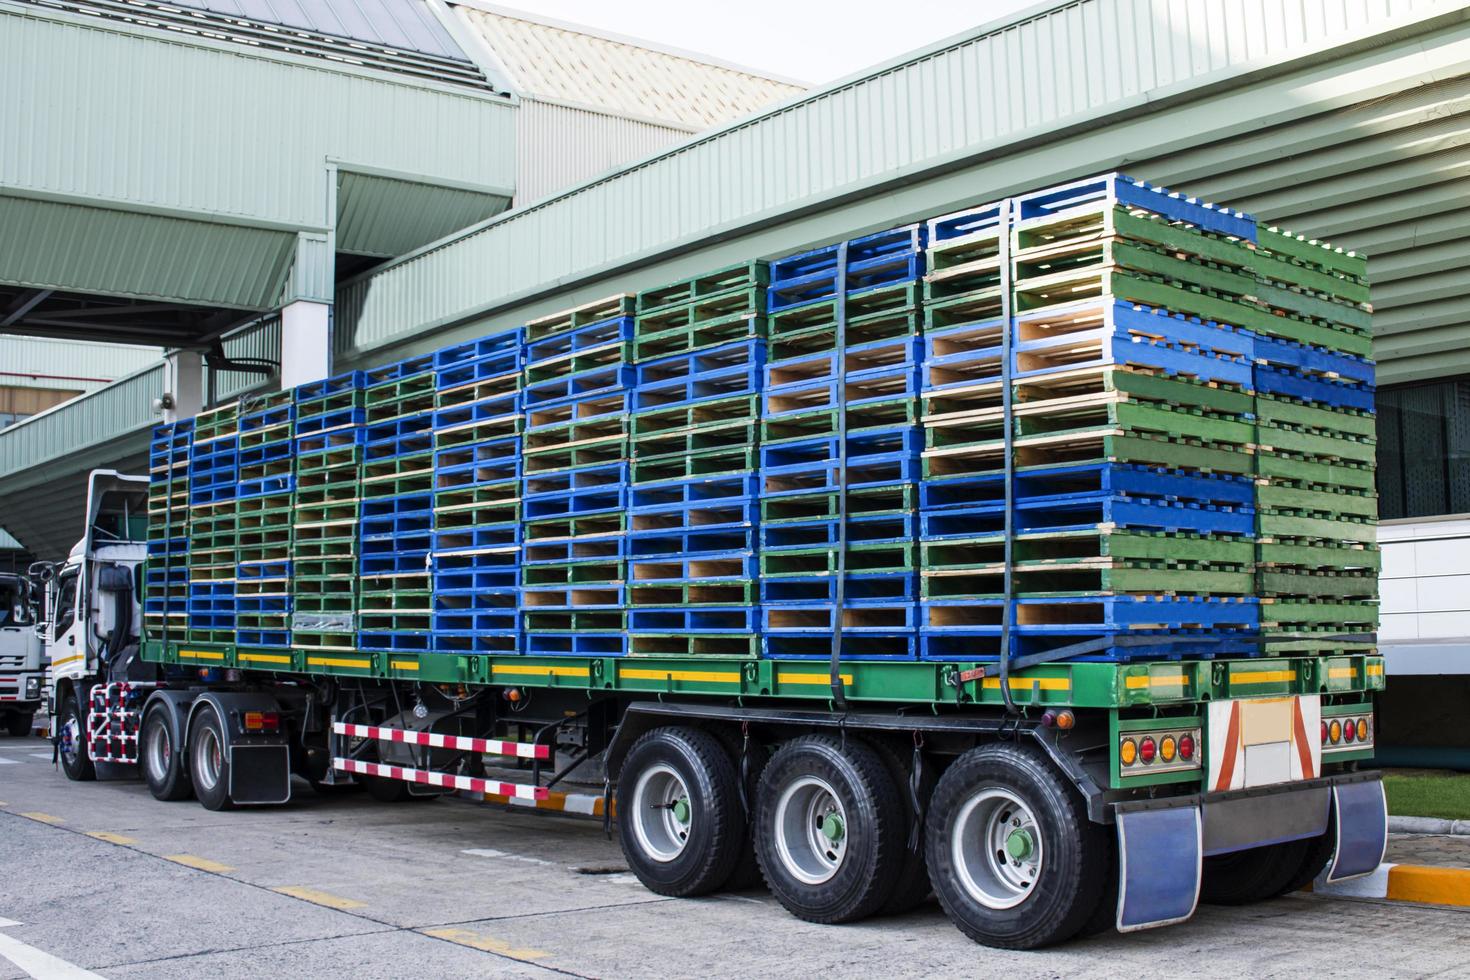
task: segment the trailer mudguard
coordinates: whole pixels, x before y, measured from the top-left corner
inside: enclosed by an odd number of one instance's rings
[[[1336,783],[1333,788],[1333,809],[1337,843],[1325,877],[1326,882],[1333,883],[1370,873],[1381,864],[1386,851],[1388,829],[1386,799],[1381,779]]]
[[[1202,871],[1203,849],[1201,809],[1196,802],[1184,805],[1164,806],[1146,804],[1118,806],[1116,819],[1119,861],[1117,917],[1116,927],[1122,933],[1169,925],[1191,918],[1198,901]]]

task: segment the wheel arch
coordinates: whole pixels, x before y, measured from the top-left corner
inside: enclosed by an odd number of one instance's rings
[[[185,773],[189,772],[188,757],[186,750],[188,723],[191,717],[191,706],[196,696],[194,692],[162,689],[153,691],[145,701],[140,718],[146,721],[148,714],[156,707],[163,711],[169,727],[173,742],[179,754],[180,766]]]

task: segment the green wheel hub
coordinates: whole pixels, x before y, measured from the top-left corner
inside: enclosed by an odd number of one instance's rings
[[[687,797],[682,797],[673,802],[671,809],[676,820],[684,824],[689,823],[691,812],[691,807]]]
[[[824,836],[830,841],[839,841],[845,836],[845,826],[840,814],[834,812],[826,815],[822,822],[821,829]]]
[[[1014,829],[1007,836],[1005,844],[1007,853],[1013,860],[1024,861],[1032,855],[1035,849],[1034,841],[1030,833],[1024,829]]]

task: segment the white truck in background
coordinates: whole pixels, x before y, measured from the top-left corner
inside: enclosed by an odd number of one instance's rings
[[[34,595],[29,580],[22,574],[0,573],[0,728],[12,736],[21,737],[31,733],[35,715],[42,707],[45,694],[47,662],[43,640],[37,632]]]

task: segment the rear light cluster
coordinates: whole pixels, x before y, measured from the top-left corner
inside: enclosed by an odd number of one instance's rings
[[[1373,718],[1371,714],[1334,716],[1323,718],[1321,725],[1321,740],[1324,751],[1345,751],[1353,749],[1373,746]]]
[[[1200,756],[1201,749],[1200,730],[1196,728],[1124,733],[1119,736],[1118,755],[1121,774],[1125,776],[1142,775],[1149,773],[1187,770],[1200,768],[1202,763]]]

